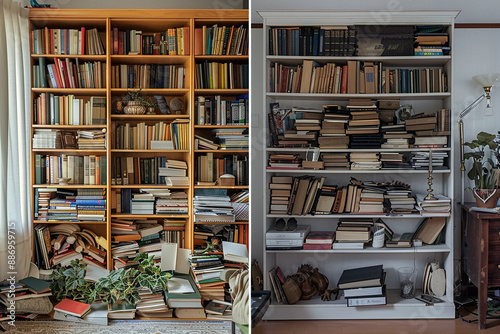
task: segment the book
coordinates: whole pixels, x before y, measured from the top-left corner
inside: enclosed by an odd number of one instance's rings
[[[85,315],[90,309],[92,305],[84,303],[65,298],[60,302],[56,305],[54,306],[54,310],[57,311],[61,312],[65,314],[69,314],[77,317],[81,317]]]
[[[42,280],[41,279],[30,276],[29,277],[19,280],[19,283],[27,288],[34,293],[39,294],[43,293],[50,292],[50,282]]]
[[[384,289],[385,285],[380,285],[378,286],[366,287],[358,288],[344,289],[343,291],[345,299],[346,298],[358,297],[375,296],[379,296],[384,294]],[[386,272],[384,272],[383,278],[382,280],[382,284],[385,282]]]
[[[221,315],[232,305],[229,303],[216,300],[211,300],[205,307],[205,312],[208,314],[214,314]]]
[[[95,303],[91,304],[91,308],[89,313],[83,317],[79,317],[66,313],[59,311],[54,311],[54,316],[53,314],[54,319],[58,320],[74,322],[85,323],[89,323],[103,325],[108,325],[108,304],[104,302],[105,303]]]
[[[373,286],[382,285],[383,273],[383,265],[376,265],[374,266],[362,267],[358,268],[348,269],[344,270],[338,282],[338,288],[343,289],[363,287],[368,287]]]
[[[446,224],[446,217],[430,217],[425,220],[421,229],[417,233],[415,238],[422,240],[423,243],[428,244],[433,244],[436,239]]]
[[[381,305],[386,305],[387,303],[387,297],[386,293],[385,284],[382,290],[383,290],[383,292],[381,296],[370,296],[364,297],[346,298],[348,307],[368,306]]]

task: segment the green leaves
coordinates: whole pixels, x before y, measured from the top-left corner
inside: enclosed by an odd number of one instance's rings
[[[487,146],[490,150],[495,150],[498,148],[498,144],[494,140],[497,136],[486,132],[481,132],[477,134],[477,139],[464,143],[465,147],[466,146],[475,151],[465,153],[463,158],[472,160],[472,165],[467,175],[470,180],[474,181],[476,189],[494,189],[494,177],[491,170],[493,168],[494,164],[493,160],[489,157],[485,157],[485,150]]]

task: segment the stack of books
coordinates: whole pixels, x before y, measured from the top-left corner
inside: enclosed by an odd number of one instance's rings
[[[78,220],[81,221],[104,221],[106,214],[106,198],[102,189],[77,189],[77,195],[75,198],[75,203],[77,208]],[[66,198],[68,199],[68,195]]]
[[[34,298],[47,297],[51,296],[51,292],[49,287],[50,283],[33,277],[29,277],[22,280],[24,282],[16,282],[12,284],[10,281],[2,281],[0,284],[0,303],[6,307],[10,306],[13,299],[17,301]]]
[[[448,152],[436,152],[432,151],[432,157],[430,156],[430,152],[412,152],[413,155],[411,160],[411,164],[413,168],[418,169],[445,169],[448,167],[444,166],[444,159],[448,157]],[[430,168],[430,161],[432,158],[432,168]]]
[[[332,248],[334,249],[355,248],[363,248],[365,243],[370,241],[372,237],[372,233],[371,229],[373,225],[373,220],[370,218],[341,218],[338,223],[335,237],[335,241]]]
[[[269,164],[268,169],[301,169],[302,160],[298,154],[269,154]]]
[[[434,114],[429,115],[425,114],[421,114],[423,115],[415,116],[413,118],[405,119],[405,127],[406,131],[413,131],[430,130],[434,130],[436,126],[437,122],[436,115]]]
[[[362,189],[360,196],[359,206],[358,213],[362,213],[383,214],[384,212],[384,193],[380,191],[368,189]]]
[[[131,202],[131,214],[150,215],[154,214],[155,204],[155,198],[153,194],[147,193],[134,193]]]
[[[165,292],[165,301],[169,308],[174,308],[175,317],[186,318],[195,318],[199,317],[204,318],[206,317],[202,305],[202,300],[201,295],[191,275],[177,273],[167,281],[167,288]],[[183,315],[184,311],[180,311],[180,309],[189,309],[193,312],[198,312],[201,316],[189,316]],[[199,312],[200,308],[202,312]]]
[[[292,185],[293,180],[291,176],[272,176],[271,182],[269,186],[271,191],[271,199],[270,214],[287,214],[290,200]]]
[[[218,150],[220,147],[220,145],[212,140],[209,139],[195,134],[195,149],[202,150]]]
[[[64,321],[76,322],[81,323],[89,323],[102,325],[106,326],[108,323],[108,304],[104,302],[102,303],[95,303],[91,304],[89,312],[82,317],[77,316],[66,312],[55,310],[53,315],[54,319]]]
[[[414,197],[412,197],[410,189],[397,189],[391,190],[386,191],[384,197],[389,208],[391,213],[400,214],[406,214],[415,213],[415,204],[416,202]]]
[[[396,169],[411,168],[411,164],[407,162],[406,163],[407,159],[405,158],[405,154],[394,152],[381,152],[380,155],[380,160],[382,164],[382,169]]]
[[[177,191],[171,192],[168,196],[165,194],[154,194],[156,198],[156,203],[155,207],[156,211],[156,214],[188,214],[188,194],[184,191]]]
[[[303,245],[303,249],[307,250],[330,249],[332,248],[332,244],[335,236],[335,232],[327,231],[313,231],[308,234]]]
[[[164,296],[162,290],[156,290],[152,292],[146,288],[142,288],[138,290],[140,300],[136,302],[136,314],[140,316],[147,317],[172,318],[173,314],[173,310],[169,309],[165,302]]]
[[[382,135],[379,133],[380,123],[377,107],[370,99],[358,98],[360,99],[350,99],[347,108],[351,115],[351,119],[349,122],[346,132],[350,137],[350,148],[380,148]]]
[[[230,202],[230,196],[214,195],[210,195],[206,196],[202,195],[198,195],[193,198],[194,220],[196,222],[234,222],[235,220],[234,210]]]
[[[59,316],[69,315],[80,318],[84,318],[91,310],[91,305],[66,298],[54,306],[54,311],[58,313],[58,317]]]
[[[52,129],[35,129],[33,137],[32,146],[33,149],[41,148],[62,149],[61,136],[61,131]]]
[[[363,267],[344,270],[338,282],[338,288],[342,290],[347,301],[347,306],[352,307],[378,305],[383,305],[387,304],[387,299],[385,283],[385,273],[382,265],[374,265],[376,266]]]
[[[425,198],[428,194],[421,194],[417,193],[416,196],[417,204],[417,208],[422,216],[430,216],[438,214],[446,215],[450,215],[451,205],[451,199],[441,194],[434,194],[437,200],[426,200]]]
[[[135,318],[136,310],[135,304],[131,304],[124,301],[118,301],[108,306],[108,318],[111,319],[133,319]]]
[[[229,129],[217,129],[211,130],[217,139],[218,138],[220,146],[220,149],[224,150],[243,149],[241,150],[248,149],[249,145],[248,146],[249,140],[249,135],[247,129],[243,128],[233,128]]]
[[[411,146],[414,148],[436,148],[447,147],[448,145],[448,136],[444,135],[438,135],[439,132],[435,131],[431,131],[432,136],[428,136],[420,135],[416,134],[414,138],[414,144]]]
[[[335,105],[327,105],[323,107],[325,111],[318,142],[320,148],[339,148],[343,149],[348,148],[349,142],[349,137],[346,135],[345,126],[349,121],[349,113],[343,106]]]
[[[186,221],[183,219],[169,219],[165,218],[163,222],[163,230],[161,238],[164,241],[168,243],[177,243],[179,248],[184,248],[185,240],[185,227]]]
[[[136,225],[133,220],[126,220],[112,219],[111,224],[111,231],[112,239],[117,242],[122,241],[126,241],[141,240],[141,235],[137,231]]]
[[[106,149],[106,134],[105,129],[101,130],[78,130],[77,135],[77,141],[78,149],[82,149],[101,150]]]
[[[351,163],[350,170],[377,170],[381,168],[381,163],[379,159],[379,154],[370,152],[352,152],[349,157]]]
[[[451,49],[448,45],[448,33],[442,32],[444,27],[436,27],[433,31],[429,32],[427,27],[422,26],[417,26],[417,31],[415,34],[415,41],[414,56],[440,56],[449,54]]]
[[[111,253],[112,251],[114,269],[118,269],[133,266],[138,264],[137,262],[133,261],[137,254],[139,248],[138,241],[113,241],[111,247]],[[141,241],[146,241],[146,238],[141,238]]]

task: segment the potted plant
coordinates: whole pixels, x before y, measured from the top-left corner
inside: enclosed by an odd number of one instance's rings
[[[151,115],[155,114],[155,109],[158,105],[158,103],[156,99],[151,97],[147,97],[143,99],[143,103],[142,103],[147,109],[147,114]]]
[[[121,100],[126,103],[126,105],[123,109],[125,114],[134,115],[141,115],[145,113],[146,109],[144,105],[143,106],[144,101],[144,97],[140,94],[140,89],[136,90],[130,91],[128,91],[127,95]]]
[[[166,289],[167,280],[172,275],[166,272],[162,272],[160,268],[156,266],[152,256],[148,257],[147,253],[139,253],[134,260],[140,264],[135,268],[123,268],[111,271],[108,276],[101,278],[96,282],[85,281],[86,265],[78,260],[73,260],[69,266],[62,267],[55,269],[51,275],[52,282],[50,286],[54,298],[58,301],[67,298],[91,304],[96,301],[102,301],[112,304],[118,301],[123,301],[134,304],[140,299],[138,291],[141,288],[147,288],[152,292],[158,289]]]
[[[498,144],[494,140],[497,136],[484,132],[477,133],[477,139],[464,143],[467,146],[473,151],[464,154],[464,158],[472,161],[472,165],[467,175],[474,183],[473,195],[475,196],[477,206],[484,207],[495,207],[500,196],[500,194],[495,185],[495,174],[493,170],[494,164],[493,160],[489,157],[486,156],[486,147],[489,147],[490,150],[494,151],[498,148]]]

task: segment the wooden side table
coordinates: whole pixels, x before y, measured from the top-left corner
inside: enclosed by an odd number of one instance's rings
[[[474,211],[469,209],[476,204],[471,203],[467,203],[462,206],[462,231],[463,235],[462,256],[462,266],[465,273],[478,289],[478,325],[480,329],[486,329],[487,296],[488,287],[500,287],[500,214],[487,213]]]

